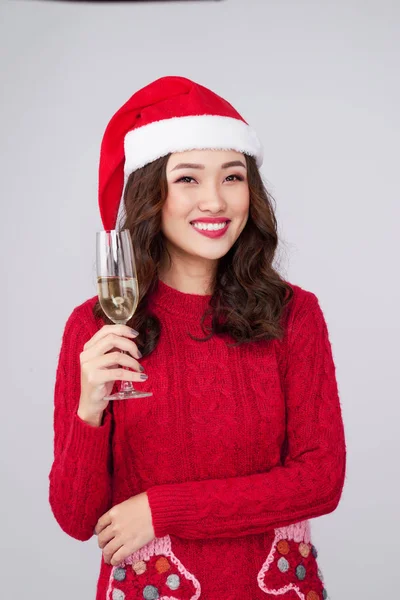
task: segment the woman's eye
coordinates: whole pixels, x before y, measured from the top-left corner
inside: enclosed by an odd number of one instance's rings
[[[226,180],[231,181],[237,180],[238,181],[242,181],[244,180],[243,176],[239,175],[229,175],[226,179]]]
[[[233,174],[226,177],[226,181],[244,181],[244,177],[241,175],[237,174]],[[196,181],[193,177],[189,176],[184,176],[182,177],[176,181],[176,183],[180,183],[180,182],[189,184]]]
[[[187,183],[192,183],[190,182],[195,181],[194,178],[193,178],[189,176],[185,176],[178,179],[176,183],[180,182]]]

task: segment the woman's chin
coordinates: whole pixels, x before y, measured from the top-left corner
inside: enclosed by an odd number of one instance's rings
[[[214,248],[193,248],[191,254],[205,260],[218,260],[227,254],[231,247],[231,244],[227,244],[226,242],[217,246],[216,244]]]
[[[171,254],[178,253],[182,258],[185,254],[189,257],[212,261],[218,260],[227,254],[233,245],[232,240],[223,239],[219,240],[216,239],[212,240],[207,240],[194,244],[189,242],[183,245],[174,243],[169,245],[169,250]]]

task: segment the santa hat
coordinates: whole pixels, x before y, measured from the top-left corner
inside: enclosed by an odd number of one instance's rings
[[[129,175],[134,171],[157,159],[170,153],[198,149],[218,149],[235,150],[254,157],[258,166],[261,166],[263,153],[261,144],[255,133],[231,104],[210,90],[186,78],[173,76],[158,79],[135,93],[112,117],[102,139],[99,169],[99,204],[102,221],[106,230],[115,228],[124,185]]]

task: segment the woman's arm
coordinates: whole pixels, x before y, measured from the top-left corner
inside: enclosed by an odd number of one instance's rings
[[[284,377],[284,389],[287,411],[287,450],[284,464],[264,473],[225,479],[198,481],[176,484],[155,486],[147,490],[156,537],[171,534],[185,538],[233,537],[258,533],[332,512],[338,505],[345,479],[346,453],[344,432],[333,358],[326,323],[315,294],[308,293],[308,297],[296,318],[288,336],[287,359]]]
[[[92,537],[98,518],[110,508],[111,496],[110,492],[111,484],[111,444],[110,440],[112,419],[111,411],[106,409],[102,423],[98,427],[87,423],[77,415],[81,388],[80,381],[80,355],[84,345],[97,330],[89,320],[90,308],[84,305],[73,311],[65,327],[57,369],[54,399],[54,460],[49,476],[50,485],[49,492],[49,501],[55,517],[60,526],[68,535],[83,541]]]

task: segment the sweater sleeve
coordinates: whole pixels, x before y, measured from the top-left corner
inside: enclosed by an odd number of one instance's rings
[[[110,508],[111,455],[110,442],[112,419],[108,409],[104,412],[102,425],[98,427],[92,426],[80,419],[77,414],[80,394],[80,364],[79,357],[84,345],[96,331],[91,332],[78,308],[70,316],[65,327],[57,367],[54,398],[54,457],[49,477],[49,499],[52,511],[62,530],[74,538],[84,541],[92,537],[97,520]]]
[[[287,336],[286,362],[284,367],[283,382],[286,406],[286,448],[283,463],[265,472],[246,476],[154,486],[147,490],[156,537],[170,534],[185,538],[233,537],[261,533],[273,528],[285,526],[334,511],[340,500],[345,479],[346,455],[344,431],[332,352],[326,323],[317,296],[309,292],[306,305],[298,314]]]

